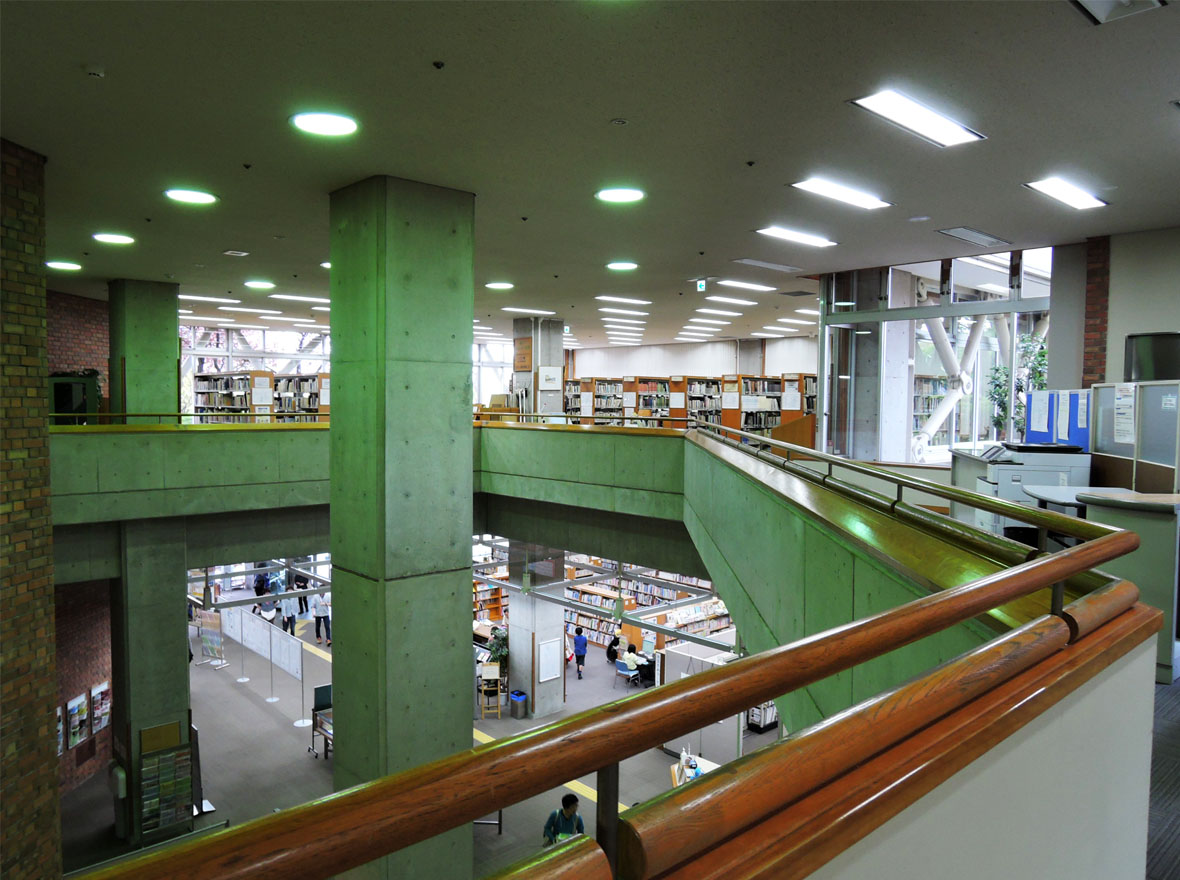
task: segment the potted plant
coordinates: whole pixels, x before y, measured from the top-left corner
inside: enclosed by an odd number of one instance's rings
[[[1017,353],[1017,370],[1015,389],[1017,395],[1022,395],[1029,391],[1044,390],[1047,379],[1047,356],[1044,338],[1036,334],[1024,334],[1019,337]],[[992,423],[998,438],[1007,439],[1022,438],[1025,430],[1025,407],[1023,397],[1017,397],[1013,421],[1015,438],[1002,438],[1008,418],[1008,399],[1009,371],[1007,365],[995,365],[988,374],[987,398],[993,405]]]

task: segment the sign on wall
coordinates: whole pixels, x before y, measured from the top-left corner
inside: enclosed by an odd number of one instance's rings
[[[532,337],[514,338],[514,371],[520,372],[532,370]]]

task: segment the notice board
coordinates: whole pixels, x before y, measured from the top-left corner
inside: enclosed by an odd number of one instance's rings
[[[514,371],[519,372],[532,370],[532,337],[514,338]]]

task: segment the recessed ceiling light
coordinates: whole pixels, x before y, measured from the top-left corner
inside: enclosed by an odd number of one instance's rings
[[[275,294],[270,294],[268,298],[272,298],[285,300],[320,303],[331,303],[331,299],[327,298],[297,295]]]
[[[755,301],[751,301],[742,299],[720,296],[711,295],[706,297],[706,301],[710,301],[730,304],[734,305],[751,306],[759,304]]]
[[[800,309],[795,309],[796,313],[801,314],[819,316],[820,312],[818,310],[802,308]]]
[[[855,331],[855,335],[871,335],[872,331],[868,330],[859,330]]]
[[[183,315],[191,315],[192,311],[191,310],[183,309],[178,309],[178,314]]]
[[[81,269],[81,265],[73,262],[65,261],[54,261],[47,261],[45,264],[48,268],[65,271],[77,271]]]
[[[787,273],[796,273],[802,270],[797,267],[749,258],[740,258],[732,261],[734,262],[754,266]]]
[[[713,325],[728,325],[732,322],[723,320],[693,317],[687,320],[691,323]]]
[[[1025,184],[1028,188],[1033,189],[1074,208],[1080,210],[1105,206],[1108,204],[1073,184],[1059,177],[1052,177]]]
[[[608,307],[598,307],[600,312],[628,315],[641,316],[647,316],[649,312]]]
[[[815,326],[815,322],[800,319],[788,318],[778,318],[777,321],[781,323],[786,323],[807,326]]]
[[[945,147],[984,139],[983,135],[968,128],[893,90],[885,90],[867,97],[854,100],[853,103],[902,127],[937,145]]]
[[[777,226],[771,226],[757,230],[758,233],[785,240],[815,247],[829,247],[838,243],[822,237]]]
[[[708,308],[699,308],[694,311],[699,313],[731,317],[739,317],[744,313]]]
[[[721,280],[717,283],[724,286],[733,287],[752,290],[766,292],[774,291],[775,287],[753,283],[734,280]]]
[[[554,311],[515,307],[505,307],[500,310],[507,312],[526,314],[549,316],[556,314]]]
[[[687,331],[681,331],[680,335],[685,337],[694,338],[702,340],[711,338],[713,334],[703,333],[698,333]]]
[[[832,306],[839,307],[854,307],[856,304],[852,301],[835,301]]]
[[[641,325],[646,324],[646,320],[638,319],[621,318],[610,316],[604,316],[599,317],[605,323],[626,324]]]
[[[673,340],[680,342],[692,342],[696,343],[705,341],[706,340],[690,337],[676,336]]]
[[[248,256],[249,252],[242,251],[236,250],[226,250],[221,253],[228,256],[241,257]]]
[[[194,295],[180,294],[176,297],[181,300],[209,302],[236,304],[242,302],[238,299],[202,296]]]
[[[244,282],[247,287],[254,289],[272,289],[276,286],[273,282],[265,280],[248,280]]]
[[[496,290],[509,290],[514,288],[514,283],[503,281],[491,282],[485,284],[485,288]]]
[[[315,311],[330,312],[330,306],[312,306],[310,309]]]
[[[219,322],[220,327],[231,329],[258,329],[265,330],[270,328],[265,325],[258,325],[230,322]]]
[[[890,207],[891,203],[886,202],[871,194],[819,177],[814,177],[792,184],[793,187],[868,210]]]
[[[638,268],[638,263],[627,261],[615,261],[606,264],[606,268],[615,271],[630,271]]]
[[[628,342],[620,340],[610,340],[609,343],[611,345],[624,346],[638,346],[642,343],[636,342]]]
[[[627,203],[636,202],[645,198],[645,193],[641,190],[634,188],[629,188],[621,187],[619,188],[608,188],[598,191],[595,196],[598,200],[610,203]]]
[[[332,265],[330,261],[324,261],[319,264],[322,268],[331,270]]]
[[[323,136],[335,137],[348,135],[354,133],[358,128],[357,122],[353,118],[344,115],[320,112],[307,112],[294,115],[290,118],[291,124],[302,131],[312,134]]]
[[[92,236],[95,240],[103,243],[110,244],[125,245],[134,243],[135,239],[128,235],[113,233],[97,233]]]
[[[598,295],[594,299],[601,301],[640,305],[650,305],[651,301],[640,299],[607,295]]]
[[[1012,244],[1011,242],[970,227],[963,226],[937,230],[938,233],[974,244],[987,247],[999,247]]]
[[[753,337],[776,338],[787,338],[780,334],[776,334],[759,332],[751,332],[749,335]]]
[[[218,198],[212,194],[207,192],[197,190],[185,189],[169,189],[164,192],[165,196],[172,200],[183,203],[190,204],[211,204],[217,202]]]
[[[278,310],[262,309],[249,307],[231,306],[219,306],[218,310],[224,311],[239,312],[262,314],[272,314],[276,315],[283,313]]]
[[[1096,25],[1105,24],[1123,17],[1161,7],[1165,4],[1166,0],[1075,0],[1075,4],[1092,23]]]

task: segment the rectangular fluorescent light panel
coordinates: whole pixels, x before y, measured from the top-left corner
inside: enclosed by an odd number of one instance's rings
[[[871,194],[819,177],[814,177],[792,184],[793,187],[868,210],[890,207],[891,203],[886,202]]]
[[[680,342],[700,342],[705,341],[700,339],[688,337],[676,336],[678,337],[674,337],[674,340]]]
[[[834,246],[838,243],[819,236],[777,226],[771,226],[757,230],[758,233],[788,241],[815,247],[827,247]]]
[[[751,332],[750,336],[754,337],[775,338],[787,338],[779,334],[777,334],[758,332]]]
[[[693,317],[688,319],[689,323],[697,324],[716,325],[728,325],[732,322],[725,320]]]
[[[709,308],[699,308],[695,310],[699,313],[731,317],[737,317],[742,316],[743,313]]]
[[[815,326],[815,322],[800,319],[788,318],[778,318],[777,321],[781,323],[786,323],[807,326]]]
[[[272,315],[279,315],[283,313],[278,310],[262,309],[247,307],[225,306],[219,306],[218,310],[234,312],[241,312]]]
[[[936,230],[941,234],[984,247],[999,247],[1013,244],[1011,242],[970,227],[955,227],[951,228]]]
[[[294,323],[302,322],[306,323],[308,319],[304,318],[277,315],[275,316],[267,316],[266,320],[285,322],[296,322]]]
[[[795,309],[796,313],[800,314],[817,316],[821,313],[817,310],[803,308],[805,309]]]
[[[707,296],[706,300],[710,301],[730,304],[734,305],[751,306],[759,304],[755,301],[719,296]]]
[[[774,286],[769,286],[753,283],[734,280],[719,280],[717,283],[721,285],[764,292],[770,292],[775,290]]]
[[[1123,17],[1161,7],[1165,4],[1165,0],[1074,0],[1077,5],[1095,25],[1105,24]]]
[[[330,312],[330,306],[312,306],[310,310],[317,311],[326,312]]]
[[[264,325],[256,325],[231,322],[220,322],[218,326],[229,329],[271,329]]]
[[[553,311],[515,307],[503,307],[501,311],[513,313],[536,315],[551,316],[557,314]]]
[[[176,297],[181,300],[207,302],[225,303],[232,304],[237,304],[242,301],[238,299],[181,294]]]
[[[615,296],[611,295],[599,295],[594,298],[600,301],[614,302],[626,304],[643,305],[650,305],[651,301],[633,298]]]
[[[647,316],[649,312],[608,307],[598,307],[600,312],[626,315],[643,316]],[[551,311],[546,314],[553,314]]]
[[[646,323],[645,320],[621,318],[606,316],[601,316],[601,320],[606,323],[642,325]]]
[[[615,341],[613,340],[609,342],[610,345],[625,346],[639,346],[641,343],[635,342]]]
[[[320,303],[329,303],[332,301],[328,298],[297,295],[272,294],[268,296],[271,298],[285,300]]]
[[[178,314],[183,315],[192,314],[191,310],[183,309],[178,309]]]
[[[733,260],[733,262],[772,270],[787,273],[796,273],[802,271],[799,267],[792,266],[750,258],[740,258]]]
[[[1075,185],[1059,177],[1052,177],[1024,184],[1028,187],[1076,209],[1081,210],[1105,206],[1108,204],[1098,199]]]
[[[885,90],[867,97],[854,100],[853,103],[894,123],[941,147],[951,146],[984,139],[983,135],[974,131],[894,90]]]
[[[798,332],[796,327],[768,325],[761,328],[764,330],[779,332]]]
[[[190,314],[179,318],[180,321],[193,323],[196,322],[210,322],[215,324],[227,320],[226,316],[199,316]]]

